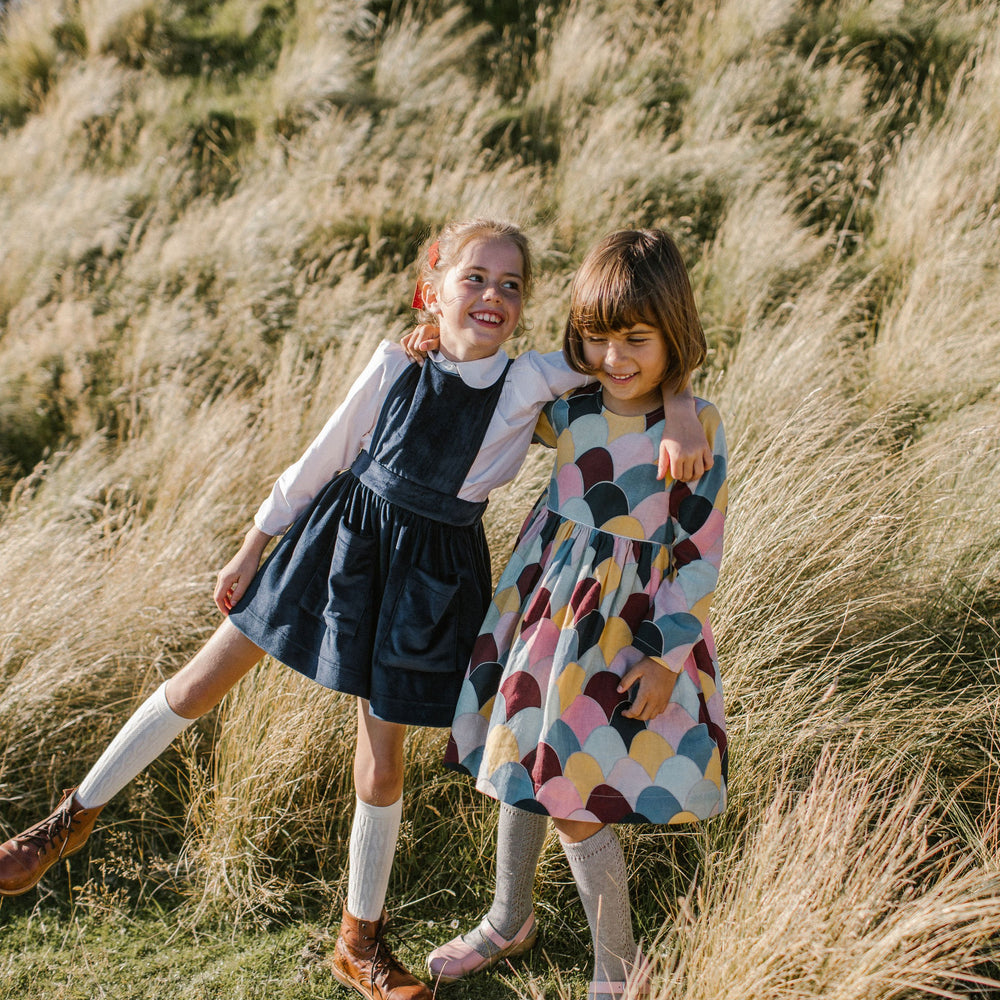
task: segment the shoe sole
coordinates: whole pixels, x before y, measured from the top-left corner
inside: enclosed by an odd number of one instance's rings
[[[5,897],[14,897],[25,894],[35,888],[46,874],[62,860],[65,860],[77,853],[85,846],[86,841],[70,851],[65,852],[54,860],[51,864],[45,867],[34,880],[22,888],[11,890],[0,888],[0,896]]]
[[[343,974],[337,969],[331,965],[327,965],[333,975],[341,985],[353,990],[359,994],[367,1000],[376,1000],[373,994],[365,990],[355,981]]]
[[[435,984],[448,985],[461,981],[479,973],[487,970],[507,959],[519,957],[534,947],[538,936],[538,927],[536,923],[533,933],[523,941],[499,952],[485,959],[477,968],[459,976],[449,976],[443,973],[432,976]]]

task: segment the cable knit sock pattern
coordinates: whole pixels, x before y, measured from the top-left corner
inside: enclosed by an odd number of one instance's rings
[[[493,902],[486,918],[490,926],[504,939],[511,940],[522,927],[533,910],[532,896],[537,866],[547,830],[548,818],[501,803],[497,833],[496,883]],[[478,926],[463,936],[463,941],[484,957],[490,957],[501,949],[484,935]]]
[[[392,804],[382,807],[369,804],[357,797],[350,839],[348,887],[346,906],[349,913],[358,920],[379,921],[383,909],[400,827],[402,811],[402,797]]]
[[[164,681],[131,716],[84,778],[74,796],[77,802],[86,809],[102,806],[161,754],[185,728],[195,721],[178,715],[171,709],[166,698]]]
[[[626,867],[620,843],[610,825],[580,843],[562,843],[583,904],[591,932],[595,956],[594,981],[625,981],[636,959],[637,947],[633,936]],[[598,1000],[604,1000],[605,994],[597,993]]]

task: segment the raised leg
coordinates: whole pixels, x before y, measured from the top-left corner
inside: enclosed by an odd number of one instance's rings
[[[158,757],[193,720],[215,706],[232,686],[259,660],[263,652],[226,619],[200,651],[177,674],[158,688],[130,717],[76,789],[68,789],[56,810],[45,819],[0,845],[0,895],[17,895],[29,891],[55,862],[78,851],[87,840],[104,805],[133,778]]]

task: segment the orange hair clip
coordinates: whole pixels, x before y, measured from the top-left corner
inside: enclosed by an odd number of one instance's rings
[[[428,247],[428,262],[432,271],[439,261],[440,257],[439,241],[435,241]],[[419,310],[425,307],[421,290],[421,282],[419,276],[412,302],[412,308]]]

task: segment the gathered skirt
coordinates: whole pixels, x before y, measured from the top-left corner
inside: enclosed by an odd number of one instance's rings
[[[702,820],[719,813],[726,804],[727,744],[722,690],[713,638],[708,622],[676,678],[667,709],[647,722],[625,717],[632,695],[617,690],[623,676],[644,656],[659,656],[681,640],[651,619],[667,563],[667,548],[657,543],[618,536],[565,518],[547,508],[544,495],[529,516],[498,586],[474,648],[446,753],[446,764],[474,776],[478,790],[521,809],[578,821],[671,824]]]
[[[490,599],[490,557],[481,521],[458,527],[406,510],[378,495],[348,470],[333,478],[282,537],[229,617],[233,624],[266,653],[326,687],[369,700],[374,716],[395,723],[443,727],[450,726],[469,656]]]

